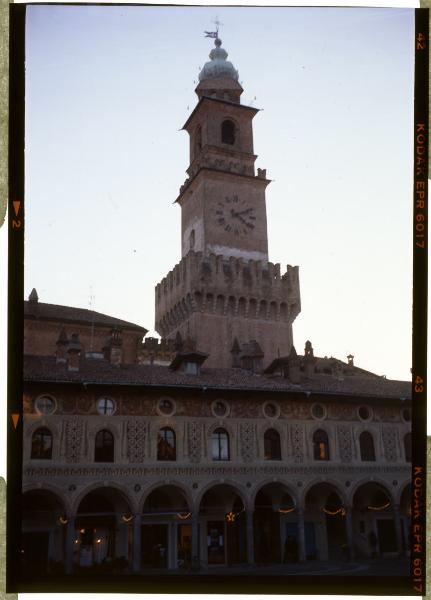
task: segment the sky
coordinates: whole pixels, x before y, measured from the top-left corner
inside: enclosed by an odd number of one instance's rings
[[[411,225],[413,86],[413,11],[409,9],[293,9],[125,7],[82,7],[30,6],[28,12],[26,83],[26,234],[25,281],[26,297],[35,286],[41,301],[91,308],[154,329],[154,287],[180,259],[180,208],[173,204],[188,167],[188,135],[180,129],[197,102],[194,90],[198,74],[212,46],[202,31],[212,29],[216,15],[221,20],[220,35],[245,89],[241,102],[263,109],[254,120],[255,166],[265,168],[273,183],[266,189],[270,261],[300,266],[302,312],[294,323],[294,341],[300,353],[306,339],[312,340],[316,354],[344,358],[351,352],[357,365],[396,379],[410,378],[411,333]],[[4,227],[0,236],[1,248],[7,247]]]
[[[242,102],[262,109],[254,119],[255,166],[265,168],[272,182],[266,191],[270,261],[299,266],[302,310],[294,324],[294,343],[299,353],[309,338],[317,355],[345,358],[351,352],[357,365],[393,379],[409,379],[411,362],[411,307],[412,279],[411,226],[414,13],[411,9],[300,8],[29,6],[28,11],[26,53],[26,201],[25,290],[37,289],[40,301],[94,309],[145,326],[154,336],[154,287],[180,259],[180,207],[173,205],[188,166],[189,135],[180,129],[195,106],[197,77],[213,45],[202,31],[214,29],[214,18],[221,20],[220,35],[244,87]]]

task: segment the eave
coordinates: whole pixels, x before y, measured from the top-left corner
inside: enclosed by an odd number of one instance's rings
[[[205,385],[201,382],[193,384],[164,383],[153,383],[110,381],[86,380],[77,381],[54,379],[28,379],[24,376],[24,382],[28,384],[42,384],[65,385],[88,387],[109,387],[140,389],[169,390],[180,392],[182,390],[192,390],[204,393],[208,391],[241,393],[245,394],[284,395],[300,397],[297,401],[311,398],[315,401],[320,398],[329,401],[333,398],[348,403],[355,403],[359,400],[371,400],[373,404],[388,404],[394,402],[411,407],[411,398],[402,397],[398,395],[379,396],[369,393],[355,393],[297,389],[293,387],[289,389],[274,389],[262,387],[252,387],[228,386],[221,384],[209,384]]]
[[[261,109],[237,103],[222,99],[215,98],[208,96],[203,96],[199,101],[181,129],[183,130],[187,130],[187,127],[195,114],[199,109],[202,104],[206,101],[216,102],[222,104],[236,108],[244,109],[254,113],[252,114],[257,114]]]
[[[272,180],[255,176],[236,173],[235,172],[212,168],[204,166],[200,168],[194,176],[185,184],[183,189],[178,196],[174,202],[175,203],[179,202],[182,197],[189,188],[191,184],[195,181],[202,172],[205,171],[216,173],[220,173],[236,178],[240,178],[253,181],[254,182],[260,182],[264,183],[266,187]]]

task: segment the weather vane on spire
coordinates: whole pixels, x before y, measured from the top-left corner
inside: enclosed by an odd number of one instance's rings
[[[216,26],[216,31],[211,32],[209,31],[205,31],[205,37],[213,38],[214,39],[218,39],[219,30],[219,26],[222,25],[223,25],[218,19],[218,17],[216,17],[216,18],[213,22]]]

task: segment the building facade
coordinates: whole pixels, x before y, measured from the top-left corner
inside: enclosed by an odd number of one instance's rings
[[[145,338],[146,328],[91,311],[42,303],[34,290],[26,304],[25,317],[22,569],[24,574],[92,571],[145,573],[152,569],[205,569],[234,565],[255,565],[408,555],[409,541],[411,456],[411,383],[391,381],[355,366],[351,355],[346,361],[316,356],[309,340],[300,356],[293,347],[292,324],[300,309],[298,268],[288,266],[285,273],[268,261],[265,192],[269,181],[262,169],[255,176],[252,121],[258,109],[241,105],[237,73],[217,37],[209,60],[200,73],[197,105],[184,126],[190,135],[190,167],[177,201],[182,211],[182,259],[156,287],[156,327],[163,339]]]

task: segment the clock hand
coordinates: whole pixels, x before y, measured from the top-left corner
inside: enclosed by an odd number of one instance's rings
[[[238,212],[237,215],[236,215],[239,220],[244,224],[248,226],[248,223]]]
[[[253,211],[253,208],[249,208],[242,211],[239,211],[237,212],[232,209],[231,210],[231,216],[234,217],[241,218],[242,215],[245,215]]]

